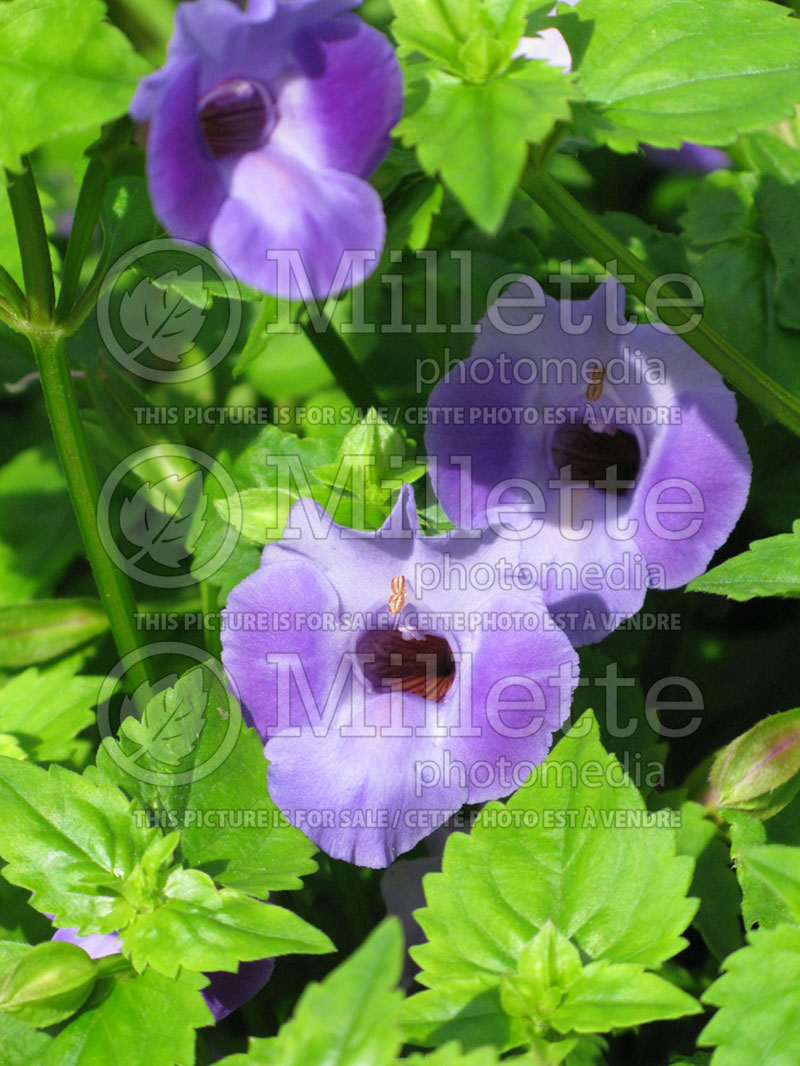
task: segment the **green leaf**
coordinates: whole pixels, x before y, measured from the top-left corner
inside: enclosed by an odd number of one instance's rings
[[[742,146],[750,166],[761,173],[770,174],[787,183],[800,182],[800,152],[797,147],[789,143],[772,133],[764,131],[747,135],[742,138]]]
[[[139,971],[148,966],[169,977],[174,977],[181,967],[199,971],[236,971],[240,962],[296,953],[316,954],[334,950],[330,940],[322,933],[288,910],[256,900],[233,889],[217,889],[209,876],[197,870],[175,869],[169,874],[161,894],[161,902],[151,912],[141,914],[122,933],[123,951]]]
[[[747,867],[750,872],[763,881],[784,901],[795,920],[800,923],[800,848],[774,844],[742,849],[739,853],[738,860],[740,864]]]
[[[566,999],[551,1016],[550,1021],[553,1027],[563,1034],[572,1032],[587,1033],[607,1032],[613,1028],[633,1027],[652,1020],[676,1018],[702,1012],[701,1006],[693,998],[664,979],[646,971],[636,964],[614,964],[603,961],[587,965],[568,988]]]
[[[31,902],[39,911],[54,915],[54,923],[60,927],[78,927],[80,932],[110,932],[125,926],[134,916],[137,904],[156,886],[158,872],[152,865],[162,858],[163,839],[157,831],[140,826],[133,817],[129,802],[120,791],[102,780],[95,784],[54,764],[48,771],[0,756],[0,806],[4,813],[0,823],[0,854],[9,862],[2,873],[8,881],[36,893]]]
[[[410,1066],[499,1066],[499,1058],[496,1049],[486,1046],[464,1054],[458,1043],[452,1042],[441,1046],[434,1051],[425,1055],[417,1053],[397,1061]]]
[[[264,1062],[274,1066],[390,1066],[399,1050],[401,1042],[397,1021],[403,994],[393,990],[400,976],[402,953],[402,936],[397,919],[388,919],[379,926],[353,955],[325,978],[321,984],[311,983],[305,989],[290,1020],[282,1026],[277,1036],[269,1039],[251,1040],[249,1054],[231,1056],[223,1060],[220,1066],[255,1066]]]
[[[0,605],[12,605],[50,592],[68,565],[81,549],[81,542],[63,475],[54,454],[41,446],[20,452],[0,469]]]
[[[105,10],[99,0],[73,0],[66,6],[59,0],[11,0],[0,6],[0,38],[4,42],[0,65],[0,97],[3,101],[3,120],[0,129],[0,163],[15,171],[21,169],[20,156],[62,133],[95,127],[125,112],[139,78],[148,72],[147,64],[137,55],[121,32],[104,21]]]
[[[108,629],[108,619],[98,599],[63,599],[39,600],[30,603],[0,607],[0,667],[17,668],[59,657],[97,637]]]
[[[427,907],[415,915],[429,942],[410,951],[423,970],[417,981],[431,989],[407,1000],[405,1015],[409,1040],[430,1045],[455,1037],[468,1047],[489,1041],[504,1049],[519,1045],[521,1033],[501,1009],[498,993],[499,976],[517,970],[521,951],[548,921],[580,949],[582,959],[656,967],[679,951],[685,942],[680,936],[696,909],[695,901],[685,898],[693,867],[689,858],[677,855],[672,812],[647,812],[641,796],[623,773],[615,757],[603,751],[594,717],[586,713],[506,805],[487,804],[470,835],[452,834],[445,848],[442,872],[424,878]]]
[[[700,1045],[717,1047],[712,1059],[713,1066],[794,1066],[797,1060],[797,1027],[800,1014],[800,929],[792,926],[782,926],[773,930],[760,930],[750,934],[748,946],[730,956],[722,966],[726,972],[708,990],[703,997],[704,1001],[720,1008],[697,1039]]]
[[[396,17],[391,29],[403,52],[419,52],[437,61],[453,73],[475,81],[486,81],[507,65],[523,33],[528,6],[524,0],[391,0]],[[413,78],[413,66],[408,68]]]
[[[528,144],[543,140],[556,122],[569,118],[569,101],[575,97],[574,85],[566,74],[540,61],[533,60],[516,63],[501,76],[481,85],[465,83],[439,71],[430,76],[428,96],[419,108],[405,118],[398,129],[405,143],[416,148],[422,166],[430,175],[439,173],[471,217],[487,232],[495,232],[503,221],[526,160]]]
[[[113,266],[123,254],[138,245],[154,239],[160,233],[160,228],[153,214],[145,179],[134,175],[125,175],[110,180],[106,189],[101,215],[104,243],[104,255],[109,265]]]
[[[127,717],[122,724],[122,732],[132,744],[140,748],[134,760],[147,756],[158,762],[172,766],[179,766],[184,758],[194,751],[206,718],[208,695],[202,688],[202,670],[191,672],[186,684],[160,692],[148,703],[141,721],[134,717]]]
[[[731,868],[729,847],[723,838],[718,824],[707,816],[708,812],[698,803],[686,802],[681,805],[681,823],[677,833],[678,854],[687,854],[696,862],[690,893],[701,901],[693,922],[709,948],[720,961],[743,946],[740,914],[741,894],[735,873]]]
[[[730,145],[740,133],[756,130],[792,115],[800,97],[800,23],[784,8],[757,0],[726,0],[726,4],[703,5],[674,0],[582,0],[574,12],[560,19],[585,98],[596,106],[594,114],[583,116],[593,136],[618,151],[635,151],[640,141],[663,147],[679,147],[683,140],[712,145]]]
[[[795,597],[800,596],[800,519],[793,524],[793,533],[778,535],[751,543],[749,550],[728,560],[689,583],[687,590],[719,594],[740,602],[761,596],[778,596]]]
[[[127,718],[119,742],[109,738],[102,743],[97,759],[98,769],[136,799],[141,809],[160,819],[160,826],[181,829],[180,852],[185,862],[212,875],[219,883],[263,898],[271,891],[301,888],[301,877],[317,870],[312,858],[315,847],[300,831],[291,826],[270,799],[267,789],[267,765],[258,731],[244,726],[238,706],[216,678],[210,681],[202,669],[192,670],[177,682],[174,692],[186,706],[207,709],[199,737],[193,732],[177,742],[189,749],[180,778],[168,772],[130,739]],[[191,728],[192,713],[181,719],[185,727]],[[143,715],[147,724],[150,704]],[[164,695],[155,697],[156,704],[164,700]]]
[[[4,1066],[40,1066],[51,1039],[46,1034],[7,1015],[0,1014],[0,1046],[3,1050]]]
[[[76,736],[94,721],[93,707],[96,702],[102,678],[90,676],[75,676],[75,662],[67,661],[43,670],[31,668],[14,677],[0,689],[0,732],[14,735],[26,756],[34,762],[56,762],[71,760],[81,749],[84,743],[74,740]]]
[[[33,947],[26,945],[10,945],[19,949],[10,955],[2,950],[10,946],[0,943],[0,1012],[11,1015],[36,1028],[47,1028],[69,1018],[81,1008],[93,990],[97,976],[95,963],[83,949],[73,944],[55,941],[48,941]]]
[[[747,863],[740,860],[744,851],[763,845],[785,845],[795,847],[800,846],[800,798],[795,797],[790,804],[774,816],[765,821],[746,813],[732,812],[726,815],[730,821],[731,856],[742,893],[741,909],[745,927],[749,929],[757,924],[767,928],[773,928],[782,923],[791,921],[791,914],[786,902],[768,883],[753,873]]]
[[[150,1066],[195,1066],[195,1030],[214,1022],[200,992],[208,980],[201,975],[182,971],[176,980],[170,980],[152,970],[140,974],[129,974],[105,983],[105,995],[95,994],[88,1007],[60,1033],[43,1052],[39,1066]]]
[[[248,489],[286,490],[299,495],[311,495],[310,486],[315,482],[311,470],[335,458],[338,442],[334,439],[300,438],[273,425],[266,425],[248,433],[238,432],[232,436],[232,446],[221,448],[217,454],[218,461],[231,475],[240,493]],[[229,509],[215,507],[223,494],[216,478],[207,478],[204,492],[216,505],[207,512],[204,528],[199,532],[194,548],[193,571],[203,566],[217,553],[227,533],[228,525],[220,511]],[[230,560],[209,579],[220,587],[223,601],[232,587],[257,568],[260,554],[258,548],[244,540],[240,540]],[[263,506],[269,506],[269,496]]]
[[[800,330],[800,315],[797,310],[800,299],[800,243],[794,224],[800,210],[800,185],[787,185],[767,174],[762,180],[755,194],[755,205],[759,214],[759,229],[766,239],[775,262],[774,304],[777,324],[783,329]]]
[[[735,240],[745,237],[750,233],[749,218],[754,190],[757,179],[754,175],[723,171],[719,171],[709,175],[691,191],[687,199],[687,209],[680,219],[686,239],[697,248],[703,248],[728,240]]]

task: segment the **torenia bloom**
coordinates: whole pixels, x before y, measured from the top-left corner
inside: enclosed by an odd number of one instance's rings
[[[405,485],[385,524],[375,532],[338,527],[313,501],[301,500],[292,509],[282,542],[265,547],[260,568],[232,590],[222,621],[223,662],[246,713],[266,741],[271,797],[288,818],[330,855],[365,866],[383,867],[435,829],[464,804],[503,797],[521,785],[549,751],[552,735],[566,719],[577,678],[577,657],[564,635],[553,626],[541,602],[527,591],[530,574],[518,564],[516,548],[487,531],[477,538],[421,537],[412,489]]]
[[[273,958],[240,963],[237,973],[217,972],[206,974],[210,983],[202,990],[202,994],[217,1023],[254,997],[267,983],[274,968]],[[75,929],[58,929],[51,939],[74,944],[83,949],[93,960],[121,953],[122,945],[119,936],[115,933],[80,936]]]
[[[746,443],[736,421],[736,402],[719,375],[664,325],[636,324],[624,320],[624,288],[609,278],[587,302],[553,301],[528,277],[512,285],[481,321],[471,357],[451,370],[430,395],[426,441],[435,491],[449,519],[466,528],[490,525],[503,536],[519,539],[521,559],[530,565],[546,603],[575,644],[596,642],[641,608],[647,589],[679,587],[705,570],[714,552],[727,540],[747,501],[751,469]]]
[[[149,123],[147,173],[155,213],[172,236],[208,245],[238,279],[284,298],[323,298],[361,282],[376,265],[385,239],[385,223],[380,196],[365,180],[381,161],[389,148],[389,132],[401,115],[402,81],[394,52],[387,38],[347,10],[360,0],[251,0],[245,12],[230,0],[197,0],[179,5],[165,66],[141,81],[130,108],[133,119]]]

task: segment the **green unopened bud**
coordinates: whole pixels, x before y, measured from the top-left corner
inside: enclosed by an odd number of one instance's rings
[[[722,810],[734,810],[747,812],[760,819],[770,818],[788,804],[800,789],[800,708],[766,718],[732,742],[717,755],[711,770],[711,782],[717,794],[717,807]]]
[[[490,30],[480,25],[460,47],[458,53],[458,60],[461,71],[467,80],[477,83],[486,82],[504,66],[508,59],[507,50],[503,44]]]
[[[534,1032],[544,1032],[548,1024],[548,1019],[560,1004],[567,990],[581,972],[582,965],[578,949],[548,921],[520,953],[516,973],[502,975],[500,981],[501,1008],[509,1017],[524,1018],[531,1023]]]
[[[407,443],[403,434],[383,420],[374,409],[370,409],[366,417],[344,437],[335,462],[315,468],[312,473],[323,485],[345,488],[357,498],[365,500],[368,506],[388,508],[393,490],[406,481],[413,481],[424,475],[426,468],[405,458]]]
[[[96,964],[85,951],[75,945],[58,941],[51,941],[28,948],[21,953],[13,952],[0,963],[0,1011],[36,1028],[46,1028],[65,1020],[80,1010],[93,990],[97,976]]]

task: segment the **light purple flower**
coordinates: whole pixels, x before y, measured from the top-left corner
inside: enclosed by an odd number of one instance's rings
[[[274,959],[240,962],[238,973],[216,972],[206,974],[210,982],[201,992],[216,1021],[220,1021],[255,996],[267,983],[274,968]],[[122,953],[122,944],[117,933],[80,936],[75,929],[58,929],[51,939],[74,944],[81,947],[93,960]]]
[[[328,854],[365,866],[384,867],[434,830],[465,803],[500,798],[521,785],[549,751],[552,734],[566,718],[577,677],[577,656],[529,587],[530,575],[517,563],[517,547],[487,532],[477,538],[421,537],[412,489],[405,485],[386,523],[374,533],[339,527],[313,501],[301,500],[293,507],[282,542],[266,546],[259,569],[232,590],[222,621],[223,662],[246,714],[265,739],[271,797],[281,810]]]
[[[402,81],[395,54],[388,39],[348,10],[360,0],[251,0],[246,12],[230,0],[197,0],[179,5],[165,66],[141,81],[129,110],[135,120],[149,122],[147,175],[155,212],[172,236],[208,245],[236,277],[264,291],[288,298],[323,298],[361,282],[375,267],[385,239],[385,222],[380,196],[365,180],[381,161],[389,148],[389,132],[401,115]],[[286,252],[299,256],[290,264]]]
[[[645,154],[649,159],[668,170],[691,173],[709,173],[717,170],[730,168],[732,162],[730,156],[720,148],[705,146],[685,141],[679,149],[658,148],[648,145],[643,146]]]
[[[529,277],[512,284],[481,322],[471,357],[452,369],[430,394],[425,442],[432,463],[431,476],[440,503],[452,521],[464,527],[492,525],[502,535],[520,537],[520,558],[532,567],[546,603],[576,644],[598,641],[641,607],[648,587],[674,588],[704,572],[714,552],[727,540],[747,500],[751,466],[745,440],[736,422],[736,400],[717,373],[665,326],[624,322],[624,288],[609,278],[587,302],[554,301]]]

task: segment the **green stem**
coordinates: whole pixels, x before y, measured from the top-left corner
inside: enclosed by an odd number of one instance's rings
[[[24,294],[8,271],[0,264],[0,297],[6,305],[4,309],[7,315],[22,320],[26,317],[26,303]]]
[[[63,265],[61,287],[56,310],[56,320],[62,322],[69,316],[75,302],[82,267],[99,220],[105,189],[109,179],[109,169],[102,154],[91,154],[81,187]]]
[[[656,275],[557,182],[547,174],[540,173],[528,184],[527,191],[549,216],[581,244],[591,256],[614,273],[635,295],[670,328],[683,327],[697,314],[693,308],[681,306],[680,297],[667,286],[659,283]],[[730,383],[771,414],[794,433],[800,435],[800,400],[773,379],[705,321],[701,320],[697,327],[681,334],[687,344],[728,379]],[[624,275],[633,275],[634,281],[625,280]],[[664,306],[664,301],[675,301],[670,305]]]
[[[350,350],[334,326],[325,318],[321,324],[322,329],[315,329],[307,319],[301,322],[302,329],[335,378],[354,406],[365,411],[371,407],[380,408],[380,401],[371,383],[365,376]]]
[[[18,237],[27,302],[28,320],[32,326],[45,326],[52,322],[55,300],[54,285],[49,246],[38,192],[29,161],[26,156],[23,160],[24,170],[20,175],[7,173],[8,185],[8,195]]]
[[[63,337],[55,330],[30,331],[29,337],[36,359],[46,405],[59,457],[85,548],[120,657],[141,652],[134,620],[136,608],[128,578],[109,558],[99,532],[96,517],[100,486],[93,460],[85,436],[65,350]],[[134,690],[143,682],[151,680],[149,666],[144,658],[139,657],[127,672]]]

